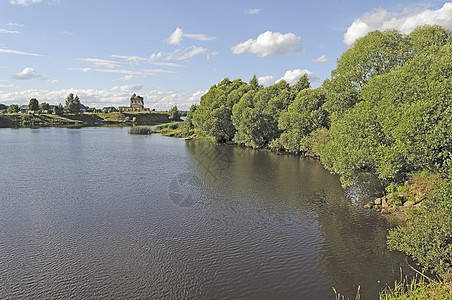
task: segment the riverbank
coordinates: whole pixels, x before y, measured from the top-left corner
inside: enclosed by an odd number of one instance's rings
[[[90,126],[113,125],[154,125],[164,123],[168,123],[170,120],[167,112],[114,112],[110,113],[92,113],[70,114],[57,115],[53,114],[0,114],[0,128],[42,127],[63,126]]]

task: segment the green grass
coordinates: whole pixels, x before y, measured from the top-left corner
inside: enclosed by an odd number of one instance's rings
[[[409,284],[406,279],[401,282],[396,282],[394,289],[387,289],[380,294],[380,300],[422,300],[445,299],[452,299],[452,281],[433,281],[428,283],[421,279],[413,279]]]
[[[169,123],[155,126],[154,128],[154,132],[159,133],[166,136],[185,136],[185,133],[184,122],[171,122],[173,123]]]

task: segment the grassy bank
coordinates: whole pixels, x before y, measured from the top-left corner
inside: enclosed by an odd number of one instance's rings
[[[155,126],[153,130],[156,133],[160,133],[165,136],[178,137],[186,137],[185,132],[184,122],[173,122],[171,123],[163,124]]]
[[[13,127],[32,127],[69,126],[88,126],[111,125],[152,125],[170,122],[169,121],[168,112],[113,112],[111,113],[92,113],[70,114],[59,115],[51,114],[0,114],[0,127],[6,128]]]

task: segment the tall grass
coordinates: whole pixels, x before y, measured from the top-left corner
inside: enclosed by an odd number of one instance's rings
[[[133,127],[129,130],[129,134],[144,135],[148,135],[153,133],[152,129],[148,127]]]

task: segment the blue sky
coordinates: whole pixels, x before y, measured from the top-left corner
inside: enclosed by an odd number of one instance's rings
[[[128,105],[130,96],[134,93],[144,96],[146,107],[166,110],[176,105],[181,109],[188,109],[192,103],[199,103],[200,96],[225,77],[247,81],[256,73],[262,84],[269,85],[284,77],[291,84],[304,74],[308,74],[314,87],[320,86],[334,68],[336,60],[358,38],[372,30],[394,28],[406,33],[423,24],[438,24],[452,29],[452,1],[345,1],[341,0],[317,1],[219,1],[69,0],[0,0],[0,104],[25,104],[34,96],[41,102],[64,103],[66,96],[71,92],[79,95],[82,103],[96,107]]]

